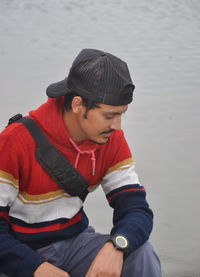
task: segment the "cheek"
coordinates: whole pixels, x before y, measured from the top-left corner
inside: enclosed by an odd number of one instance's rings
[[[90,133],[94,133],[92,134],[97,135],[104,131],[108,129],[109,125],[107,121],[106,122],[104,118],[104,120],[100,117],[94,117],[89,120],[88,121],[88,128],[90,129]]]

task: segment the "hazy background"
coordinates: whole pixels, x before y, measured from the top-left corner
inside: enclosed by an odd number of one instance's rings
[[[128,63],[131,74],[136,86],[134,100],[123,120],[123,127],[136,163],[141,182],[147,189],[148,200],[155,214],[155,224],[151,240],[162,262],[163,277],[200,276],[200,210],[199,206],[200,192],[199,172],[200,144],[200,95],[199,91],[200,81],[200,0],[194,0],[95,0],[47,0],[0,0],[0,131],[4,128],[9,117],[19,112],[26,114],[30,109],[34,109],[46,100],[45,90],[50,83],[61,80],[66,76],[74,58],[83,48],[96,48],[110,52],[120,57]],[[112,212],[104,198],[101,188],[89,196],[85,204],[92,223],[98,231],[109,232],[111,225]]]

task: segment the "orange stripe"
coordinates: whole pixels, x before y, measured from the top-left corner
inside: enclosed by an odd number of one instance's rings
[[[81,220],[82,215],[83,214],[79,213],[70,220],[65,223],[59,223],[49,226],[44,227],[36,228],[23,227],[15,224],[12,224],[12,227],[14,231],[22,233],[37,233],[44,232],[55,231],[63,229]]]
[[[19,180],[15,178],[14,177],[13,175],[4,171],[0,170],[0,177],[4,179],[4,181],[7,181],[7,183],[14,186],[18,188],[19,184]],[[11,184],[12,183],[14,184]]]
[[[118,163],[111,167],[107,170],[106,174],[108,174],[116,170],[122,170],[127,168],[128,165],[128,168],[132,166],[133,165],[135,165],[135,162],[132,157],[127,159],[126,159]],[[123,166],[126,166],[126,168],[123,168]]]

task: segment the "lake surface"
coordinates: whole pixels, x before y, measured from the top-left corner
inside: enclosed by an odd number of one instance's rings
[[[122,0],[99,1],[85,0],[47,0],[0,0],[0,11],[0,127],[1,131],[6,124],[9,117],[19,112],[25,114],[31,109],[35,108],[46,100],[45,89],[51,83],[63,79],[67,74],[73,60],[79,51],[85,48],[96,48],[110,52],[120,57],[127,62],[136,87],[134,100],[123,120],[123,127],[136,163],[141,182],[146,187],[148,200],[155,214],[154,230],[151,236],[151,241],[161,259],[164,277],[200,276],[200,183],[199,179],[200,163],[200,55],[200,0],[142,0],[138,1]],[[112,225],[112,213],[100,188],[89,196],[85,206],[92,223],[98,231],[109,232]]]

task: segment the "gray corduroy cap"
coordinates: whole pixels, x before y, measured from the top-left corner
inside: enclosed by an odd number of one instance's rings
[[[68,77],[61,81],[53,84],[49,85],[47,89],[47,96],[53,98],[63,96],[69,93],[74,93],[98,103],[117,106],[125,105],[129,104],[132,100],[133,96],[133,92],[135,87],[132,82],[128,68],[126,63],[117,57],[109,53],[94,49],[83,49],[78,55],[75,59],[69,72]]]

